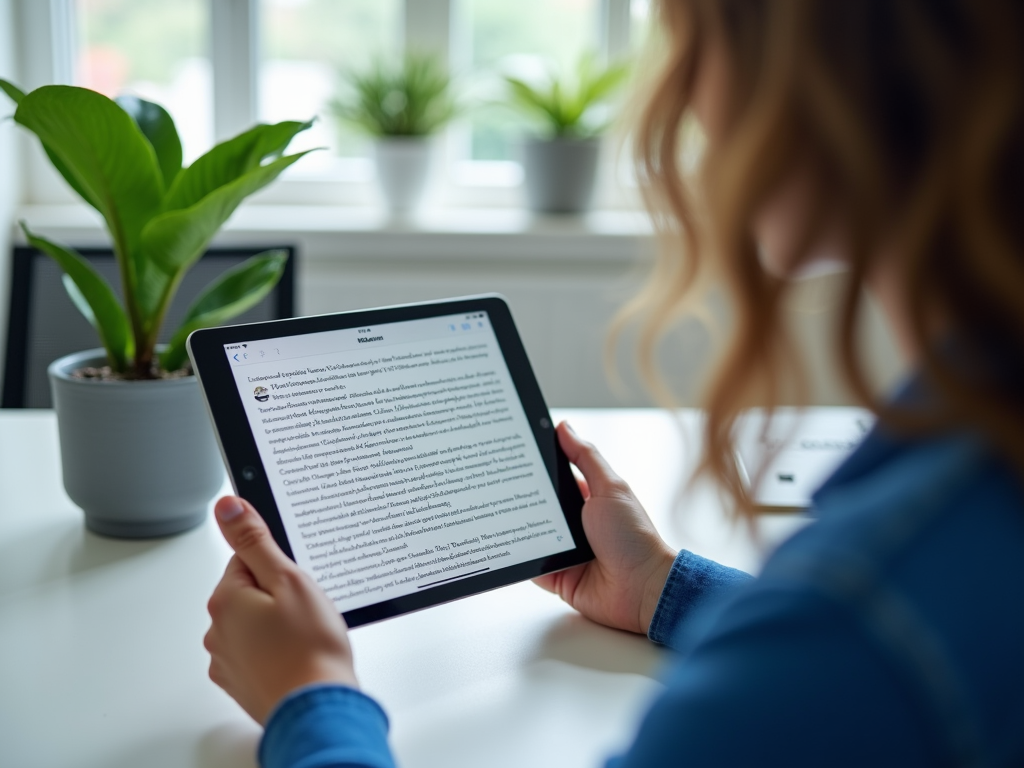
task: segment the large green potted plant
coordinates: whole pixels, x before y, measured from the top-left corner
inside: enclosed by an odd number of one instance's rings
[[[610,123],[607,114],[609,101],[625,80],[629,70],[624,61],[602,66],[593,54],[585,54],[580,59],[573,75],[560,76],[551,69],[543,81],[531,84],[518,77],[506,76],[510,104],[538,124],[538,134],[526,140],[523,153],[524,177],[528,207],[535,212],[554,213],[579,213],[588,209],[593,197],[600,147],[600,138]]]
[[[64,484],[70,498],[84,510],[87,527],[106,536],[139,537],[166,535],[190,528],[203,520],[209,502],[223,483],[222,465],[197,384],[188,367],[185,342],[190,331],[226,322],[262,300],[282,276],[286,255],[280,252],[260,253],[219,277],[196,298],[166,346],[157,345],[164,318],[185,272],[202,256],[215,233],[245,198],[268,184],[305,153],[283,154],[291,139],[310,124],[294,122],[258,126],[218,145],[184,169],[179,136],[170,115],[159,105],[129,96],[113,100],[84,88],[51,85],[27,93],[0,79],[0,88],[18,105],[13,119],[38,137],[51,162],[76,193],[104,217],[119,269],[122,300],[91,264],[73,250],[42,237],[21,224],[29,244],[52,257],[64,271],[64,284],[72,301],[95,328],[103,349],[88,350],[57,360],[48,369],[59,428]]]
[[[347,92],[332,102],[331,109],[335,116],[373,138],[377,179],[390,211],[400,215],[414,211],[422,201],[429,181],[432,150],[431,138],[445,126],[458,111],[451,79],[440,58],[429,54],[408,53],[394,65],[380,58],[366,69],[346,74]]]

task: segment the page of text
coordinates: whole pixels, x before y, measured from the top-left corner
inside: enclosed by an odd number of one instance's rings
[[[296,560],[315,579],[343,612],[481,573],[572,549],[575,545],[486,313],[475,313],[225,346],[226,351]]]

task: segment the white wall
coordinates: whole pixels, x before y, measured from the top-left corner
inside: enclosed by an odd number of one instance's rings
[[[20,165],[16,150],[18,145],[17,127],[9,119],[0,119],[0,351],[4,347],[8,311],[7,304],[9,289],[8,282],[10,265],[11,233],[15,210],[20,201]],[[13,0],[0,0],[0,77],[18,83],[14,6]],[[5,95],[0,95],[0,118],[5,118],[14,112],[14,106]],[[0,379],[2,379],[4,357],[0,353]]]

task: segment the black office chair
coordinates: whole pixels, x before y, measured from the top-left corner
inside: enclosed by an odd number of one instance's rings
[[[14,247],[11,272],[9,314],[1,408],[52,408],[47,370],[49,363],[65,354],[101,346],[95,331],[69,300],[61,280],[62,271],[48,256],[30,247]],[[257,253],[272,249],[268,247],[253,248],[219,248],[209,250],[186,274],[167,315],[160,338],[161,342],[169,340],[194,298],[218,275]],[[294,312],[295,272],[293,247],[274,246],[290,253],[283,275],[276,288],[262,302],[236,318],[231,323],[243,323],[292,317]],[[111,249],[78,249],[111,284],[120,297],[120,280],[115,259]]]

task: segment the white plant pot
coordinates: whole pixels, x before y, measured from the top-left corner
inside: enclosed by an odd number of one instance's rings
[[[186,531],[204,521],[209,503],[222,486],[225,478],[223,464],[195,377],[152,381],[103,382],[72,377],[74,369],[106,364],[101,348],[61,357],[48,367],[59,432],[64,486],[69,496],[84,511],[86,527],[96,533],[121,538],[146,538],[164,536]]]
[[[430,178],[433,150],[433,143],[428,137],[384,137],[375,142],[375,162],[378,182],[390,212],[397,215],[405,215],[415,212],[423,202]]]

